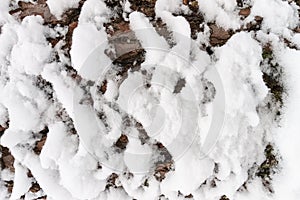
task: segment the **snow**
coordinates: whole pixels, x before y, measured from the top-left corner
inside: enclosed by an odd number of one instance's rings
[[[166,50],[168,49],[168,45],[166,41],[164,40],[162,36],[158,35],[153,27],[149,22],[149,21],[142,13],[136,12],[132,12],[129,16],[130,24],[131,28],[134,32],[137,38],[139,38],[141,43],[143,47],[148,49],[146,56],[146,60],[144,64],[144,66],[148,66],[147,60],[151,60],[151,63],[155,62],[159,62],[163,57],[165,55],[161,53],[157,51],[157,49],[162,50]]]
[[[297,153],[300,150],[299,147],[300,138],[299,133],[300,127],[298,121],[299,102],[300,98],[299,88],[300,84],[299,81],[300,75],[298,67],[297,67],[300,60],[300,52],[292,49],[286,48],[278,55],[278,59],[280,64],[285,67],[286,71],[287,85],[289,93],[286,107],[284,112],[285,116],[281,127],[276,134],[276,141],[278,145],[280,153],[283,158],[282,168],[282,172],[276,176],[275,183],[274,187],[277,192],[276,199],[280,199],[288,197],[290,199],[297,199],[300,193],[299,174],[298,169],[299,171],[300,164]],[[288,136],[286,135],[288,132]]]
[[[46,2],[49,8],[51,13],[57,18],[59,19],[61,18],[63,13],[69,9],[71,8],[75,8],[77,7],[80,0],[47,0],[47,2]]]
[[[85,78],[95,80],[101,75],[101,71],[94,71],[100,68],[99,67],[87,64],[84,63],[88,56],[92,56],[95,55],[90,53],[96,51],[92,51],[98,47],[100,47],[99,52],[102,52],[103,56],[98,56],[97,58],[99,62],[103,62],[103,67],[108,66],[110,62],[103,52],[103,47],[104,49],[107,42],[106,35],[103,29],[98,31],[94,24],[82,24],[77,27],[74,31],[72,48],[70,53],[71,53],[72,64],[74,67],[76,69],[82,73],[81,75]],[[80,69],[83,65],[88,67],[90,69]],[[80,42],[84,39],[84,43]]]
[[[109,80],[107,84],[107,91],[104,96],[105,96],[105,98],[109,101],[113,101],[111,100],[115,99],[118,93],[118,88],[116,84],[116,83],[111,80]]]
[[[14,174],[8,169],[4,169],[0,171],[0,180],[3,181],[9,181],[14,179]],[[0,195],[1,199],[8,199],[9,195],[9,194],[6,187],[5,188],[5,184],[2,182],[1,181],[0,187],[1,191],[0,189]],[[2,156],[1,153],[0,155]]]
[[[234,29],[234,30],[239,28],[241,23],[238,16],[234,11],[236,7],[236,1],[234,0],[225,0],[227,1],[221,0],[198,0],[199,6],[200,4],[199,9],[204,15],[207,21],[211,22],[216,21],[216,22],[219,26],[224,28],[227,29]]]
[[[176,163],[176,168],[175,172],[171,172],[167,175],[166,179],[162,181],[161,188],[162,192],[167,195],[172,192],[176,193],[179,189],[184,195],[188,195],[194,192],[212,173],[214,165],[213,161],[209,159],[205,159],[201,160],[195,156],[195,152],[192,151],[191,147]],[[205,165],[205,168],[201,167]]]
[[[52,83],[53,87],[56,92],[57,98],[63,105],[66,110],[71,117],[73,117],[73,105],[72,107],[73,99],[73,91],[74,83],[71,83],[71,82],[68,77],[61,72],[59,71],[60,65],[55,63],[50,63],[52,64],[46,64],[42,73],[41,74],[43,78],[51,83]]]
[[[220,56],[216,67],[222,79],[223,86],[225,90],[226,102],[231,105],[226,106],[229,115],[234,116],[239,112],[239,109],[243,108],[243,112],[246,114],[247,120],[252,126],[256,126],[258,123],[258,117],[256,113],[256,106],[264,99],[268,92],[268,90],[262,79],[262,73],[259,68],[259,65],[262,59],[261,56],[261,48],[257,42],[247,33],[237,33],[228,42],[228,43],[219,49],[215,54]],[[234,100],[234,104],[230,103],[233,98]],[[240,73],[233,73],[236,71]]]
[[[95,80],[101,75],[105,68],[109,66],[111,62],[109,58],[104,54],[104,50],[108,44],[106,33],[102,25],[106,20],[107,15],[109,14],[108,9],[105,8],[105,4],[101,1],[89,0],[83,5],[81,14],[79,18],[79,22],[78,27],[74,30],[72,42],[72,47],[70,53],[71,55],[72,65],[75,69],[79,71],[84,78]],[[85,61],[89,62],[89,60],[93,60],[97,59],[98,62],[89,63],[85,63]],[[87,67],[85,69],[81,69],[83,65]],[[101,62],[101,68],[97,63]],[[84,40],[86,42],[81,42]]]
[[[276,34],[281,34],[286,37],[290,31],[289,29],[293,29],[299,24],[297,9],[298,8],[290,6],[287,1],[271,0],[273,1],[263,0],[258,0],[260,1],[255,1],[252,9],[251,10],[251,15],[248,17],[255,16],[260,16],[264,18],[262,25],[262,29],[266,31],[268,30]],[[267,9],[263,9],[267,7],[269,8]]]
[[[28,178],[27,176],[27,172],[26,168],[25,168],[18,163],[16,161],[14,164],[15,169],[15,173],[14,182],[15,183],[11,197],[11,199],[17,199],[21,196],[26,193],[31,186],[31,182]]]
[[[70,57],[61,49],[64,44],[62,40],[54,47],[47,41],[48,37],[63,36],[67,33],[67,27],[45,25],[41,16],[28,16],[20,21],[8,13],[11,7],[8,0],[1,0],[0,8],[0,125],[9,124],[0,139],[0,144],[8,148],[14,159],[14,172],[4,169],[0,171],[0,199],[19,199],[23,194],[27,200],[46,195],[50,199],[183,199],[192,193],[194,199],[216,200],[225,195],[230,199],[298,199],[300,194],[299,173],[300,163],[298,157],[300,139],[299,134],[298,115],[300,95],[300,72],[297,67],[300,60],[299,48],[300,44],[299,34],[293,31],[299,24],[298,7],[293,3],[277,0],[254,0],[244,4],[252,6],[250,15],[243,21],[238,15],[237,1],[233,0],[199,0],[199,12],[204,15],[203,32],[199,32],[197,40],[191,39],[191,26],[185,16],[193,12],[179,0],[157,0],[155,4],[155,19],[151,19],[141,12],[132,10],[129,1],[122,2],[123,10],[120,14],[128,24],[130,30],[110,36],[104,26],[116,13],[101,0],[88,0],[84,2],[79,17],[78,24],[73,33]],[[271,94],[263,79],[263,72],[271,71],[262,56],[265,44],[270,44],[273,49],[273,61],[283,68],[281,76],[287,94],[284,99],[280,120],[274,119],[273,108],[267,109]],[[279,164],[269,183],[275,193],[270,193],[260,178],[254,172],[265,159],[264,150],[270,142],[276,150]],[[131,68],[121,78],[120,67],[108,53],[117,54],[132,48],[137,48],[145,50],[145,57],[139,69]],[[204,49],[209,43],[210,32],[209,23],[213,23],[225,29],[237,30],[224,45],[212,47],[213,55],[209,55]],[[78,7],[79,0],[62,1],[48,0],[47,4],[52,14],[60,19],[66,10]],[[241,31],[240,27],[253,20],[255,16],[263,17],[261,31]],[[125,41],[131,47],[119,50],[112,44],[123,37],[135,37],[139,42]],[[160,17],[173,41],[158,33],[155,22]],[[41,153],[37,153],[35,147],[42,137],[46,137]],[[34,181],[43,189],[36,193],[28,191]],[[14,181],[13,192],[9,194],[4,183],[10,180]],[[284,38],[295,44],[294,50],[286,45]],[[72,74],[67,70],[69,65],[77,71]],[[127,140],[120,145],[120,139],[125,136]],[[34,177],[27,177],[28,169]],[[98,90],[101,86],[105,87],[105,92]],[[170,169],[158,170],[169,165]],[[46,127],[49,132],[41,134]],[[160,174],[161,182],[155,175]]]
[[[1,2],[0,11],[0,26],[4,25],[7,22],[12,22],[13,24],[14,20],[13,18],[8,12],[9,8],[9,4],[11,2],[8,0],[4,0]]]
[[[143,173],[147,172],[148,169],[149,171],[149,167],[151,164],[151,156],[152,150],[149,146],[141,144],[138,138],[131,138],[129,141],[128,147],[126,149],[124,153],[124,161],[129,170],[129,171],[133,171],[136,173]]]

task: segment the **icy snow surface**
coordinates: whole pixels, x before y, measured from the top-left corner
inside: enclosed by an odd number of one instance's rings
[[[0,199],[52,199],[56,200],[139,199],[149,200],[160,199],[231,200],[256,199],[297,200],[300,196],[300,163],[299,159],[300,145],[299,105],[300,99],[300,51],[299,2],[275,0],[142,0],[107,1],[101,0],[44,0],[32,1],[0,0]],[[53,22],[46,21],[49,17],[32,8],[40,4],[51,12]],[[211,44],[213,37],[221,37],[219,45]],[[220,35],[225,32],[226,36],[214,36],[215,26]],[[240,10],[244,11],[249,7],[249,14],[241,14]]]

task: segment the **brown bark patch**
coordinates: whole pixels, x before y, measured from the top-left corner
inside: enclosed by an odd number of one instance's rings
[[[210,40],[210,44],[213,46],[221,46],[225,44],[230,38],[232,36],[232,32],[229,30],[225,30],[224,28],[220,27],[219,27],[215,24],[214,24],[209,25],[209,26],[211,30]]]
[[[0,159],[1,169],[5,169],[6,168],[10,170],[12,172],[14,172],[15,171],[14,166],[14,160],[15,160],[8,148],[4,147],[0,145],[1,157]]]
[[[239,11],[239,15],[244,17],[248,17],[250,15],[251,11],[249,7],[248,8],[244,8]]]

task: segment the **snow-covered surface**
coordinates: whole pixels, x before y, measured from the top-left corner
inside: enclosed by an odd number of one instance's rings
[[[300,35],[293,31],[300,23],[296,4],[278,0],[249,0],[244,4],[252,6],[250,15],[243,20],[238,15],[237,1],[233,0],[198,0],[199,10],[203,15],[205,23],[215,23],[225,29],[237,30],[223,46],[212,48],[214,52],[211,56],[197,44],[209,44],[209,24],[203,24],[204,30],[196,40],[190,39],[191,29],[189,22],[182,15],[189,15],[192,11],[179,0],[157,0],[154,8],[156,17],[161,19],[172,37],[171,42],[158,33],[149,17],[140,12],[131,10],[129,1],[124,2],[122,15],[128,23],[128,30],[115,37],[122,40],[122,36],[134,36],[140,42],[137,46],[145,51],[144,60],[138,70],[128,70],[125,78],[117,71],[118,67],[109,55],[117,52],[110,43],[112,39],[105,25],[114,13],[102,0],[87,0],[83,4],[77,25],[73,33],[69,59],[62,49],[62,40],[53,48],[46,38],[59,33],[66,34],[67,27],[53,27],[45,25],[41,16],[28,16],[19,21],[9,14],[9,0],[0,0],[0,128],[9,120],[9,125],[0,139],[0,144],[8,148],[14,158],[14,172],[3,168],[0,172],[0,199],[19,199],[22,195],[26,199],[32,199],[47,195],[47,199],[179,199],[185,199],[191,194],[193,199],[219,200],[223,194],[230,199],[283,199],[298,200],[300,195],[300,163],[299,159],[300,145],[299,106],[300,92]],[[263,46],[271,44],[273,51],[273,61],[283,68],[282,79],[286,92],[280,120],[274,118],[273,109],[266,110],[267,104],[271,102],[270,91],[263,79]],[[270,142],[276,150],[279,163],[268,186],[253,172],[265,160],[264,149]],[[47,0],[50,12],[59,19],[65,11],[78,6],[79,0]],[[264,17],[259,31],[239,31],[240,27],[253,20],[257,16]],[[36,144],[44,137],[41,132],[46,126],[48,130],[45,143],[39,155],[35,151]],[[125,150],[116,146],[118,139],[125,135],[128,139]],[[33,182],[38,182],[41,190],[35,193],[29,190]],[[74,79],[65,66],[73,67],[78,73]],[[7,181],[14,181],[12,193],[8,193],[6,186]],[[106,80],[106,92],[101,96],[99,89]],[[185,83],[179,91],[174,92],[182,78]],[[284,38],[295,44],[294,50],[286,44]],[[161,165],[166,168],[163,174],[159,174]],[[28,169],[32,175],[28,177]]]
[[[235,11],[237,5],[237,1],[235,0],[198,0],[200,6],[199,9],[204,13],[204,17],[210,22],[216,21],[218,25],[225,28],[230,29],[228,28],[235,29],[239,28],[241,23],[239,17]]]
[[[275,189],[278,194],[277,199],[282,199],[287,197],[290,199],[295,199],[299,198],[300,193],[299,192],[300,185],[299,181],[300,176],[299,172],[300,164],[298,157],[298,153],[300,149],[299,143],[300,139],[300,135],[299,133],[300,127],[298,121],[298,115],[300,96],[299,92],[300,90],[300,82],[299,84],[300,73],[297,67],[300,60],[300,52],[292,49],[285,48],[278,53],[278,57],[280,64],[286,67],[286,77],[289,81],[287,82],[289,94],[285,111],[285,116],[282,123],[282,127],[278,131],[276,135],[276,144],[277,142],[282,158],[283,156],[282,172],[275,177]]]
[[[47,4],[49,8],[51,13],[59,19],[61,18],[63,13],[70,8],[75,8],[77,7],[80,0],[47,0]]]

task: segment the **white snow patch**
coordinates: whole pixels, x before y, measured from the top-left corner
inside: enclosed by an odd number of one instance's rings
[[[296,153],[300,151],[300,145],[299,147],[300,139],[299,133],[300,131],[300,126],[298,121],[299,117],[300,85],[300,72],[299,68],[300,56],[300,51],[292,49],[287,48],[278,54],[277,54],[280,65],[284,66],[286,76],[288,93],[288,97],[286,101],[286,106],[284,110],[284,118],[282,122],[282,126],[276,134],[275,141],[279,148],[280,155],[282,156],[281,164],[282,170],[279,174],[275,176],[274,184],[275,192],[276,190],[275,196],[278,200],[283,198],[294,199],[298,199],[300,194],[300,185],[299,181],[300,175],[299,170],[300,166],[300,162],[298,158],[298,153]]]
[[[28,170],[21,165],[17,162],[15,162],[14,165],[15,170],[14,181],[14,185],[13,190],[11,195],[11,199],[17,199],[28,191],[31,186],[31,181],[27,176]]]
[[[77,7],[80,0],[47,0],[46,2],[49,8],[51,13],[58,19],[61,19],[63,13],[67,10],[71,8],[75,8]]]

